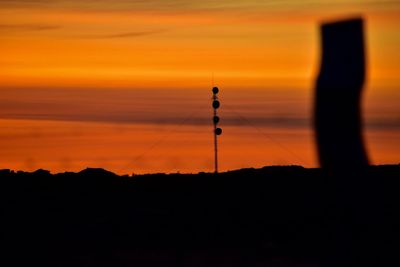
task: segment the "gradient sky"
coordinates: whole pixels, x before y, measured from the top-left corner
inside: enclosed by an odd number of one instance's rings
[[[212,169],[212,146],[208,116],[211,112],[209,105],[212,81],[221,88],[223,135],[221,139],[222,170],[272,164],[299,164],[311,167],[317,165],[310,122],[313,84],[319,67],[319,23],[352,16],[363,16],[366,21],[368,64],[365,102],[364,106],[367,129],[367,145],[374,163],[399,163],[400,94],[398,87],[400,80],[400,1],[370,0],[310,0],[306,1],[288,0],[252,1],[238,0],[224,1],[197,0],[173,1],[151,0],[78,1],[72,0],[32,0],[14,1],[0,0],[0,129],[0,168],[31,169],[42,167],[53,171],[76,170],[95,165],[118,172],[197,171]]]

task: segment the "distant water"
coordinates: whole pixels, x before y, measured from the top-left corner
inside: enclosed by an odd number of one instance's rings
[[[101,167],[120,174],[166,172],[196,172],[213,170],[213,147],[211,113],[211,92],[207,90],[108,90],[86,89],[2,89],[0,111],[0,168],[6,168],[31,171],[40,168],[47,169],[53,172],[78,171],[87,167]],[[283,165],[294,164],[312,168],[317,166],[311,119],[312,103],[312,93],[308,90],[280,89],[262,89],[242,90],[225,88],[221,90],[221,106],[220,113],[223,132],[219,142],[220,158],[220,170],[226,170],[249,167],[261,167],[267,165]],[[365,106],[367,126],[366,144],[374,164],[400,163],[400,132],[398,95],[389,93],[385,94],[368,94]]]

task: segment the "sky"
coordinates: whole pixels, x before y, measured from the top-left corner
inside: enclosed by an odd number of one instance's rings
[[[78,1],[74,0],[0,0],[0,168],[31,170],[42,168],[55,172],[78,171],[86,167],[102,167],[120,173],[212,171],[213,152],[210,97],[212,85],[220,86],[222,135],[220,139],[220,161],[222,170],[269,165],[295,164],[311,167],[318,167],[311,121],[314,84],[320,64],[320,44],[319,27],[321,23],[360,15],[365,19],[367,56],[367,75],[363,108],[366,132],[366,144],[373,164],[399,163],[400,139],[400,93],[398,89],[400,82],[400,1],[370,0],[301,1],[291,0],[250,1],[238,0],[224,1],[199,0],[173,1],[151,0]]]

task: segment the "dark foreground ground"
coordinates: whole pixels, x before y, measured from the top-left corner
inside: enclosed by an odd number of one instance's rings
[[[398,266],[400,252],[398,248],[400,224],[400,165],[370,167],[367,171],[333,177],[326,175],[319,169],[305,169],[301,167],[267,167],[260,169],[247,169],[220,174],[174,175],[159,174],[128,177],[121,177],[100,169],[87,169],[79,173],[67,173],[52,175],[45,171],[37,171],[33,173],[0,171],[1,215],[1,266],[368,266]]]

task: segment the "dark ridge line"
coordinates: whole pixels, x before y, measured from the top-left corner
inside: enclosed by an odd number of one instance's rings
[[[178,172],[172,173],[164,173],[160,172],[156,173],[145,173],[137,174],[133,172],[131,175],[127,174],[120,175],[102,168],[95,168],[89,167],[77,172],[72,172],[66,171],[64,172],[52,173],[48,170],[42,169],[40,168],[34,171],[29,172],[29,171],[6,169],[0,169],[0,176],[5,175],[29,175],[48,176],[71,175],[77,175],[90,176],[94,175],[105,176],[112,176],[122,178],[130,177],[151,176],[161,176],[159,175],[168,176],[188,176],[211,175],[216,175],[212,172],[205,172],[201,171],[197,173],[182,173]],[[271,171],[284,171],[288,170],[295,171],[322,171],[322,168],[318,167],[312,168],[307,168],[300,165],[271,165],[258,168],[251,167],[231,170],[224,171],[217,175],[244,174],[248,174],[256,172]],[[386,164],[370,165],[369,168],[393,168],[400,167],[400,163],[393,163],[391,164]]]

